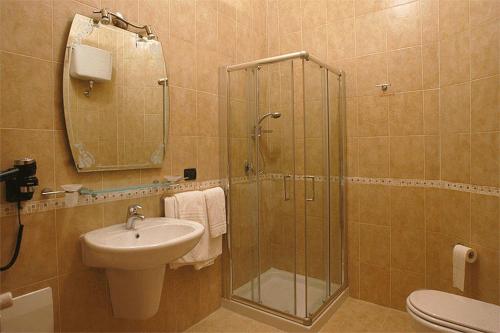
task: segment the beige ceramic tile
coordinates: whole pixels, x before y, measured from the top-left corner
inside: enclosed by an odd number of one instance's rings
[[[411,2],[410,3],[393,7],[387,10],[387,48],[390,50],[413,46],[417,45],[421,43],[421,30],[419,1]]]
[[[437,43],[433,43],[431,44],[427,44],[422,46],[423,85],[424,90],[425,89],[439,88],[439,47]]]
[[[497,21],[491,23],[482,25],[471,29],[471,42],[470,46],[471,54],[471,78],[474,79],[500,73],[499,72],[499,65],[498,60],[500,56],[500,48],[499,44],[500,36],[500,26]]]
[[[414,135],[423,134],[424,126],[423,93],[419,91],[419,92],[396,94],[389,97],[389,110],[390,132],[391,136]]]
[[[470,131],[470,122],[471,118],[470,111],[470,83],[464,83],[464,84],[449,86],[440,89],[440,124],[442,133],[462,133]]]
[[[46,60],[52,60],[52,2],[47,0],[39,1],[23,1],[7,0],[1,2],[0,9],[1,17],[0,22],[0,29],[3,35],[0,45],[1,49],[7,51],[35,57]]]
[[[401,137],[390,137],[390,176],[396,178],[401,178],[420,179],[424,178],[425,156],[425,146],[424,137],[420,136],[405,136]]]
[[[0,59],[1,76],[4,83],[1,86],[1,93],[2,97],[1,102],[1,118],[2,127],[11,128],[40,129],[52,129],[54,120],[53,93],[53,68],[50,62],[9,53],[1,52]]]
[[[354,18],[349,18],[341,20],[336,20],[331,23],[327,25],[328,39],[328,59],[331,64],[335,59],[348,58],[354,57],[355,53],[355,49]]]
[[[479,133],[471,135],[471,183],[475,184],[495,187],[499,187],[500,165],[500,132],[494,132],[492,133]]]
[[[359,138],[359,175],[362,177],[389,177],[389,139],[386,137],[375,137],[373,138]]]
[[[170,89],[171,107],[171,113],[170,117],[171,121],[170,127],[171,129],[170,134],[174,136],[196,136],[198,133],[197,129],[196,104],[196,92],[192,90],[173,87]]]
[[[388,68],[388,77],[391,84],[391,91],[398,92],[410,91],[422,89],[422,63],[421,46],[391,52],[389,57]]]
[[[422,42],[424,43],[437,41],[439,37],[439,29],[438,25],[439,19],[439,1],[431,0],[420,0],[420,6],[422,21]]]
[[[481,131],[496,131],[500,130],[500,120],[499,95],[498,93],[499,89],[500,76],[495,76],[493,77],[479,80],[471,82],[471,128],[472,132]]]
[[[410,293],[416,290],[425,288],[425,278],[423,274],[416,273],[397,269],[391,269],[391,307],[398,309],[405,312],[397,313],[397,316],[392,315],[385,319],[384,326],[387,327],[383,330],[387,332],[395,331],[402,332],[411,331],[411,322],[414,320],[406,312],[406,300]],[[403,327],[397,327],[403,323]],[[392,329],[397,328],[396,331]],[[423,233],[421,237],[424,237]],[[425,256],[424,252],[422,255]]]
[[[387,22],[386,13],[383,11],[377,11],[356,18],[355,26],[356,36],[356,56],[362,56],[378,52],[382,52],[386,50],[386,30]]]
[[[195,0],[170,0],[171,19],[170,26],[171,30],[170,32],[172,37],[182,39],[186,41],[193,42],[195,41]]]
[[[389,134],[388,123],[388,98],[384,96],[367,96],[363,97],[359,97],[357,105],[357,115],[358,119],[357,130],[358,136],[386,136]]]
[[[386,55],[378,54],[380,55],[374,55],[363,57],[356,59],[356,76],[357,92],[358,96],[373,95],[380,95],[380,88],[376,87],[376,85],[388,81],[387,66],[387,62],[388,60]],[[349,73],[354,73],[354,71],[348,70]]]
[[[469,0],[443,0],[439,2],[439,23],[440,37],[441,39],[449,37],[454,34],[463,31],[467,29],[469,24]]]
[[[500,287],[499,268],[500,254],[498,250],[494,250],[475,244],[470,245],[475,248],[479,259],[471,268],[470,276],[471,286],[471,297],[490,303],[499,304],[500,300]]]
[[[425,136],[424,141],[425,139],[425,179],[433,179],[431,180],[441,179],[441,172],[440,149],[440,136]]]
[[[440,82],[441,86],[444,86],[452,84],[462,83],[468,81],[470,76],[470,45],[469,33],[468,32],[462,32],[449,37],[441,41],[440,46]]]
[[[381,268],[389,268],[390,264],[390,228],[386,226],[371,225],[365,224],[360,224],[360,262],[362,267],[364,264],[374,265]]]
[[[382,10],[385,8],[385,1],[373,0],[356,0],[355,3],[355,10],[356,16],[364,15],[364,14]]]
[[[369,302],[387,306],[390,304],[390,272],[388,268],[382,268],[367,264],[360,264],[360,298]]]
[[[500,247],[499,241],[498,243],[500,228],[500,202],[497,197],[477,194],[471,194],[471,242],[489,248],[498,250]]]
[[[424,126],[424,134],[438,134],[440,130],[439,121],[440,116],[439,111],[440,106],[439,103],[439,90],[429,90],[423,92],[423,98]]]
[[[366,224],[386,225],[390,225],[390,187],[379,185],[358,185],[359,209],[359,221]]]

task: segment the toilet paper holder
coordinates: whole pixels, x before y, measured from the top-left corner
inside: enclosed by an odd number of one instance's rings
[[[477,253],[474,248],[470,248],[470,251],[466,253],[466,254],[468,261],[466,262],[470,263],[474,263],[477,259]],[[467,245],[460,243],[456,243],[453,247],[453,248],[457,245],[459,245],[464,247],[468,247]]]

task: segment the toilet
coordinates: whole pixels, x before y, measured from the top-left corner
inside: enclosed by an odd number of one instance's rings
[[[500,332],[500,306],[452,294],[434,290],[418,290],[411,293],[408,297],[406,303],[407,307],[407,311],[415,321],[429,330],[437,332],[481,332],[496,333]]]

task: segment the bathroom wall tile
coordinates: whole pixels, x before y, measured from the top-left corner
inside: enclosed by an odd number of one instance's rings
[[[390,210],[390,219],[391,227],[396,228],[403,232],[407,230],[414,230],[423,231],[425,227],[424,207],[425,193],[424,189],[418,188],[391,187]]]
[[[470,76],[470,57],[469,32],[461,32],[441,41],[440,46],[440,82],[441,86],[466,82]]]
[[[116,171],[112,173],[103,173],[103,188],[125,187],[130,186],[130,184],[140,184],[140,170],[119,170],[121,171]],[[133,153],[139,154],[142,148],[143,150],[142,145],[138,145],[138,149]],[[134,147],[131,142],[125,145],[128,145]],[[124,154],[127,156],[134,155],[132,154]]]
[[[440,126],[443,133],[462,133],[470,131],[470,121],[471,117],[470,112],[470,85],[468,82],[463,84],[444,87],[440,90]]]
[[[106,278],[102,270],[93,269],[75,272],[65,275],[61,275],[59,279],[60,306],[61,326],[61,331],[100,331],[107,326],[106,315],[108,310],[109,304],[106,282]]]
[[[294,0],[278,0],[279,18],[279,28],[280,32],[295,32],[300,30],[302,22],[301,7],[300,1]]]
[[[199,46],[210,49],[215,50],[217,49],[217,1],[212,1],[196,0],[196,40]]]
[[[355,0],[355,10],[356,16],[360,16],[365,14],[382,10],[385,8],[385,1],[371,0]]]
[[[217,158],[219,151],[219,139],[215,137],[198,138],[197,149],[197,155],[198,177],[200,181],[205,180],[216,179],[220,178],[219,175],[219,164]]]
[[[406,310],[406,299],[412,292],[416,290],[425,288],[425,276],[422,274],[401,270],[395,269],[391,269],[390,273],[391,275],[391,307],[404,311]]]
[[[196,99],[197,99],[196,116],[198,130],[198,134],[201,136],[219,137],[219,129],[218,96],[201,92],[198,92]]]
[[[391,137],[390,142],[390,171],[391,177],[397,178],[424,179],[425,151],[424,137],[420,136],[405,136],[401,137]]]
[[[439,107],[440,109],[439,100],[439,90],[429,90],[423,92],[423,101],[424,123],[424,134],[438,134],[440,130],[439,121],[440,116]]]
[[[158,1],[154,0],[143,0],[139,2],[138,7],[139,11],[138,16],[138,21],[142,24],[146,24],[150,25],[160,41],[160,42],[165,43],[169,38],[170,19],[170,15],[169,0]]]
[[[358,261],[350,260],[349,259],[348,266],[348,275],[349,295],[354,298],[359,298],[359,291],[360,283],[359,268],[360,266]]]
[[[496,304],[500,304],[500,283],[499,272],[500,252],[497,250],[492,250],[476,244],[470,244],[476,250],[478,257],[477,261],[471,266],[470,278],[471,290],[470,294],[474,298],[476,298],[485,302]]]
[[[500,26],[497,21],[491,23],[482,25],[471,29],[470,49],[471,53],[471,78],[474,79],[483,77],[499,73],[499,67],[498,60],[500,56],[500,48],[499,44],[500,36]]]
[[[420,5],[421,4],[417,1],[401,5],[387,9],[387,48],[390,50],[413,46],[417,45],[421,43]]]
[[[442,222],[440,232],[458,238],[467,240],[470,239],[470,193],[448,190],[444,190],[441,192],[442,198]]]
[[[388,121],[388,98],[384,96],[366,96],[364,97],[359,97],[357,105],[358,122],[357,127],[358,136],[386,136],[389,134]]]
[[[394,51],[391,52],[389,58],[388,77],[391,84],[391,91],[398,92],[422,89],[422,64],[421,47],[415,47],[406,49]]]
[[[439,29],[438,25],[439,19],[439,1],[431,0],[420,0],[420,6],[422,21],[422,42],[424,43],[437,41],[439,37]]]
[[[469,0],[439,0],[439,30],[441,39],[447,38],[456,33],[461,32],[467,29],[469,25]]]
[[[360,262],[362,266],[365,264],[373,265],[382,268],[388,268],[390,264],[390,228],[386,226],[381,226],[364,224],[360,224]]]
[[[407,228],[403,228],[398,226],[393,226],[391,229],[391,268],[400,269],[420,274],[425,274],[425,253],[421,250],[425,248],[425,235],[423,230],[419,230]]]
[[[305,0],[301,2],[302,10],[302,29],[308,29],[318,27],[326,24],[327,14],[327,7],[326,0]]]
[[[373,138],[359,138],[359,175],[362,177],[389,177],[389,139],[385,137]]]
[[[118,11],[122,13],[125,17],[133,22],[137,22],[139,14],[138,11],[139,3],[138,5],[138,0],[101,0],[101,5],[103,8],[107,8],[113,11]]]
[[[218,91],[218,77],[217,72],[218,70],[219,60],[216,52],[208,49],[203,49],[199,47],[197,49],[196,78],[196,84],[197,90],[211,93],[216,94]]]
[[[14,160],[25,157],[30,157],[36,160],[37,164],[37,176],[39,179],[39,188],[43,188],[47,187],[54,188],[54,134],[52,131],[40,130],[30,130],[2,129],[0,139],[2,169],[6,169],[11,167]],[[37,201],[41,196],[38,190],[32,198]]]
[[[500,10],[499,3],[495,0],[470,0],[470,22],[472,26],[473,26],[498,18]]]
[[[171,31],[170,32],[172,37],[178,38],[186,41],[193,42],[195,41],[195,0],[170,0],[171,19],[170,26]]]
[[[499,199],[493,196],[489,196],[476,194],[471,194],[471,243],[479,244],[485,247],[496,250],[500,249],[499,239],[500,233],[500,203]]]
[[[301,32],[293,32],[289,33],[284,33],[280,34],[280,50],[281,54],[289,53],[299,51],[302,49],[302,38]]]
[[[172,37],[170,40],[170,45],[167,45],[166,60],[169,65],[168,67],[169,75],[169,81],[170,85],[193,89],[196,87],[196,49],[194,43]]]
[[[427,44],[422,46],[422,55],[423,77],[423,89],[439,88],[439,44],[434,43],[432,44]]]
[[[93,205],[91,206],[85,206],[56,210],[56,228],[57,242],[58,264],[58,273],[63,274],[83,270],[87,268],[83,263],[82,258],[81,247],[79,239],[82,234],[95,229],[103,227],[102,214],[102,205]]]
[[[348,137],[347,140],[347,175],[352,177],[353,176],[357,176],[358,174],[358,139],[356,138]]]
[[[219,14],[218,19],[217,49],[220,54],[234,58],[236,55],[236,21],[228,17]]]
[[[390,273],[389,269],[366,264],[360,264],[360,290],[359,295],[360,299],[385,306],[390,306]]]
[[[468,183],[470,180],[470,135],[466,134],[447,134],[442,136],[441,141],[441,175],[443,180],[455,182]]]
[[[437,179],[441,179],[440,143],[440,136],[425,136],[424,141],[425,139],[425,179],[433,180]]]
[[[381,54],[379,55],[372,55],[356,59],[355,69],[356,73],[357,93],[358,96],[373,95],[380,95],[380,88],[376,87],[376,85],[388,81],[387,65],[387,57]],[[350,68],[346,68],[348,73],[354,73],[354,71]]]
[[[331,64],[337,59],[346,58],[350,58],[354,57],[355,53],[355,43],[354,18],[349,18],[341,20],[335,20],[327,26],[328,40],[328,59]]]
[[[442,190],[434,188],[425,188],[425,210],[426,232],[437,232],[441,231],[442,217]]]
[[[0,29],[3,33],[2,39],[0,43],[1,50],[27,55],[46,60],[52,60],[52,2],[48,0],[36,1],[23,1],[20,3],[14,0],[1,1],[0,8]]]
[[[390,225],[390,188],[386,186],[376,185],[358,185],[359,209],[359,221],[365,224],[386,225],[386,226]]]
[[[471,135],[471,183],[476,184],[497,187],[499,186],[500,168],[500,132],[494,132],[492,133],[479,133]]]
[[[496,131],[500,130],[500,118],[499,97],[498,93],[499,89],[500,76],[495,76],[493,77],[487,78],[471,82],[471,128],[472,132],[481,131]]]
[[[386,50],[386,32],[387,20],[385,11],[379,11],[357,17],[355,23],[356,45],[356,56],[361,56],[384,51]]]
[[[175,175],[183,175],[183,170],[186,168],[192,168],[197,167],[197,142],[195,137],[189,137],[172,136],[168,139],[172,146],[172,173]]]
[[[355,184],[348,184],[346,190],[346,195],[347,199],[346,206],[346,213],[348,222],[359,222],[359,210],[360,212],[359,203],[359,197],[361,193],[361,185]]]
[[[17,84],[2,84],[1,87],[1,114],[2,126],[9,128],[44,129],[52,129],[54,117],[52,96],[53,94],[53,72],[51,63],[46,61],[4,52],[0,53],[1,76],[4,82],[17,82]]]
[[[334,22],[334,21],[352,17],[354,17],[355,13],[354,11],[355,7],[354,4],[354,0],[327,0],[327,18],[328,22]]]
[[[419,92],[414,92],[398,94],[395,94],[389,97],[389,112],[390,132],[391,136],[414,135],[423,134],[424,126],[423,97],[423,94],[420,90]]]
[[[315,55],[321,59],[327,59],[327,51],[328,47],[327,38],[328,40],[327,33],[327,28],[326,24],[321,26],[305,30],[302,31],[303,37],[303,43],[304,49],[308,50],[311,54]]]
[[[196,91],[181,88],[171,87],[170,91],[171,97],[171,126],[170,124],[171,131],[171,135],[176,136],[197,136],[196,109]]]
[[[55,230],[55,215],[53,211],[36,214],[24,215],[21,216],[21,223],[25,226],[24,230],[21,250],[14,266],[0,274],[1,287],[3,291],[9,291],[15,289],[44,280],[55,277],[57,273],[57,264]],[[1,218],[1,233],[2,237],[1,260],[2,264],[8,263],[11,259],[17,238],[18,226],[17,216],[10,216]]]

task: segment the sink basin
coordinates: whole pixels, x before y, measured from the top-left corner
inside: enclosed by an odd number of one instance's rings
[[[136,223],[136,228],[132,230],[125,229],[125,224],[119,224],[91,231],[81,236],[83,261],[87,266],[105,268],[109,284],[111,300],[115,317],[134,319],[146,319],[153,316],[158,310],[164,281],[165,265],[186,254],[197,245],[204,231],[204,227],[200,224],[192,221],[170,218],[147,218]]]
[[[168,263],[182,256],[191,250],[198,242],[204,230],[202,225],[192,221],[162,217],[158,218],[147,218],[137,223],[135,230],[126,230],[124,224],[118,224],[88,232],[82,236],[83,262],[89,266],[133,270],[150,268]]]

